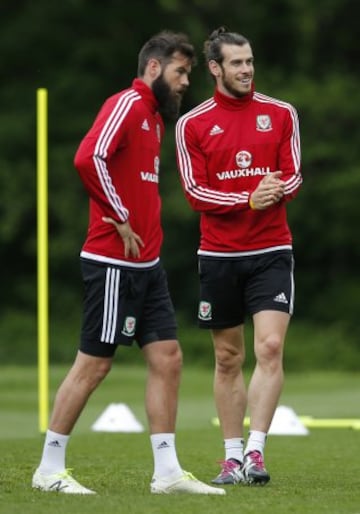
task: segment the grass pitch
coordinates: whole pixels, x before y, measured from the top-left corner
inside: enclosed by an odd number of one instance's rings
[[[145,368],[140,366],[123,368],[116,365],[110,375],[90,399],[69,443],[67,465],[74,468],[74,476],[85,485],[96,490],[99,495],[88,497],[67,496],[55,493],[42,493],[31,489],[31,476],[40,459],[43,437],[38,431],[37,394],[37,380],[36,369],[31,367],[3,367],[0,373],[0,453],[1,457],[0,478],[0,514],[68,514],[117,513],[136,514],[184,514],[215,514],[229,512],[272,514],[360,514],[360,474],[359,463],[360,431],[351,429],[311,429],[309,436],[269,436],[265,456],[271,480],[267,487],[229,486],[225,497],[165,496],[150,495],[149,488],[152,470],[151,448],[147,434],[97,433],[91,431],[91,425],[111,402],[127,403],[139,420],[146,426],[143,404]],[[209,482],[219,471],[217,460],[224,458],[220,430],[210,424],[215,414],[212,395],[212,371],[185,367],[180,398],[177,439],[178,455],[183,467],[192,472],[200,479]],[[313,373],[308,375],[291,375],[286,377],[285,388],[280,403],[291,406],[297,414],[325,418],[350,418],[359,417],[360,384],[357,375],[334,373]],[[51,367],[50,400],[66,371],[65,367]]]

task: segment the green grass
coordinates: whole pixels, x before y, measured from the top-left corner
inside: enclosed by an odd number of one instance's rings
[[[272,481],[264,488],[240,486],[227,488],[226,497],[160,496],[149,495],[149,490],[152,468],[152,458],[148,434],[93,433],[90,427],[110,402],[126,402],[141,422],[146,425],[143,404],[145,368],[138,366],[123,368],[117,364],[110,375],[90,399],[69,443],[67,464],[75,469],[75,476],[85,485],[97,490],[97,497],[81,497],[41,493],[30,488],[31,476],[38,463],[42,448],[43,437],[38,431],[37,398],[37,376],[35,367],[0,367],[0,453],[1,457],[0,480],[0,513],[18,514],[68,514],[115,513],[138,514],[142,513],[211,514],[230,512],[276,514],[360,514],[360,474],[359,463],[360,431],[349,429],[311,429],[309,436],[269,436],[266,451],[266,462]],[[177,446],[180,460],[184,468],[190,470],[199,478],[208,482],[218,471],[217,461],[223,457],[222,441],[219,429],[211,426],[211,419],[215,414],[212,396],[212,371],[186,367],[183,374],[178,421]],[[337,373],[310,373],[287,375],[281,404],[291,406],[297,414],[318,417],[352,418],[359,417],[360,384],[357,375]],[[50,401],[67,368],[55,366],[51,368]]]

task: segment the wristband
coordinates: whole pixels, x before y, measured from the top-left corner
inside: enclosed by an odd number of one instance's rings
[[[255,206],[250,196],[249,199],[249,205],[252,210],[255,210]]]

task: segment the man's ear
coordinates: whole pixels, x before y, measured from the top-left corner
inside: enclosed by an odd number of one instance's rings
[[[215,77],[219,77],[221,73],[221,70],[219,64],[214,60],[210,60],[208,64],[208,67],[211,74]]]
[[[161,65],[160,61],[154,58],[150,58],[147,65],[148,72],[151,79],[154,80],[160,76],[161,72]]]

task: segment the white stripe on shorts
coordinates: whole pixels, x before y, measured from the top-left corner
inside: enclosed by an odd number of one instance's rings
[[[289,310],[289,314],[292,315],[293,315],[294,310],[295,290],[294,271],[294,259],[292,256],[292,263],[290,277],[291,275],[291,294]]]
[[[117,323],[119,296],[120,269],[117,269],[109,267],[106,271],[104,298],[103,327],[102,327],[101,342],[114,343]]]

